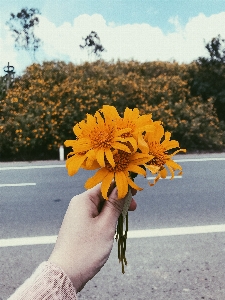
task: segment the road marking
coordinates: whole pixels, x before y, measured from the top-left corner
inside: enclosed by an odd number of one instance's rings
[[[195,161],[199,162],[204,161],[224,161],[225,159],[225,158],[192,158],[194,159],[190,158],[188,159],[177,159],[176,161],[176,159],[173,161],[178,162],[191,162]]]
[[[220,233],[225,233],[225,224],[220,225],[212,225],[200,226],[186,227],[164,228],[158,229],[138,230],[134,230],[128,231],[128,238],[143,238],[160,237],[173,236],[192,235],[197,234]],[[30,237],[26,237],[6,239],[0,239],[0,247],[10,247],[23,246],[36,245],[53,244],[56,242],[57,236],[55,235],[53,236],[46,236]]]
[[[42,165],[38,166],[23,166],[7,167],[0,167],[0,171],[11,170],[21,170],[36,169],[41,169],[56,168],[61,168],[61,167],[65,168],[65,165]]]
[[[34,245],[53,244],[56,242],[57,236],[41,236],[37,237],[26,237],[18,238],[4,239],[0,239],[0,247],[14,247],[19,246]]]
[[[177,179],[182,179],[182,176],[175,176],[172,178]],[[147,177],[147,180],[153,180],[156,178],[154,177]],[[167,176],[166,178],[159,178],[162,179],[171,179],[171,176]]]
[[[37,184],[35,183],[13,183],[9,184],[0,184],[0,187],[14,187],[29,186],[34,186]]]
[[[128,238],[136,238],[157,237],[171,236],[188,235],[199,234],[214,233],[218,233],[225,232],[225,224],[220,224],[222,225],[213,225],[201,226],[185,227],[165,228],[158,229],[140,230],[128,231]]]

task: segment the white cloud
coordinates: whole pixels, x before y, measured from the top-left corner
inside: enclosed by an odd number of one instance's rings
[[[82,38],[87,36],[92,30],[97,32],[101,40],[102,45],[108,50],[102,54],[102,58],[106,60],[117,59],[125,60],[134,59],[142,62],[156,60],[175,60],[179,62],[184,62],[188,63],[200,56],[206,56],[207,52],[204,46],[204,40],[207,42],[219,34],[223,37],[225,30],[225,12],[218,14],[207,17],[203,14],[190,18],[186,25],[181,25],[179,21],[179,17],[170,18],[169,22],[175,25],[174,31],[166,34],[158,27],[154,27],[148,24],[132,24],[118,25],[114,23],[107,23],[105,19],[99,14],[89,15],[85,14],[75,18],[73,24],[66,22],[58,27],[44,16],[40,16],[40,21],[39,26],[35,32],[43,42],[42,51],[42,59],[48,60],[55,59],[71,61],[75,63],[80,63],[88,59],[86,48],[83,50],[78,46],[83,43]],[[0,64],[5,65],[9,59],[16,67],[21,65],[18,62],[19,56],[13,46],[13,41],[8,32],[2,35]],[[1,28],[2,33],[6,28]]]
[[[36,30],[36,34],[40,37],[43,42],[44,51],[49,58],[50,54],[53,58],[60,59],[64,55],[68,56],[71,61],[78,63],[88,59],[87,51],[80,49],[79,45],[84,43],[83,42],[82,38],[84,38],[92,31],[96,31],[101,39],[101,43],[107,51],[102,53],[102,58],[107,60],[118,59],[124,60],[129,59],[134,59],[142,61],[160,59],[159,55],[159,48],[162,51],[164,45],[163,42],[165,38],[161,29],[145,24],[129,24],[117,26],[115,23],[107,23],[101,15],[95,14],[91,16],[84,14],[74,19],[73,25],[65,23],[59,27],[56,26],[44,17],[40,16],[40,22],[39,26]]]
[[[204,56],[208,55],[204,42],[208,42],[219,34],[223,37],[223,32],[225,32],[225,12],[215,15],[211,15],[210,17],[206,17],[203,13],[195,17],[190,19],[184,28],[175,33],[169,34],[167,38],[170,46],[170,50],[172,53],[172,45],[175,44],[174,51],[174,57],[179,61],[189,62],[196,59],[200,56]]]

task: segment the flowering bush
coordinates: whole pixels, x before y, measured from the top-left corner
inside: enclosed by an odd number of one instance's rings
[[[120,114],[127,108],[139,108],[141,114],[152,113],[154,120],[162,120],[165,130],[173,131],[173,137],[179,141],[181,146],[189,150],[213,150],[223,149],[225,144],[223,131],[214,109],[214,101],[212,97],[205,101],[199,96],[193,96],[190,87],[191,77],[190,79],[191,70],[197,66],[173,63],[159,62],[140,63],[135,61],[108,63],[102,61],[80,65],[67,64],[63,62],[46,62],[41,65],[33,64],[26,69],[24,74],[15,82],[13,87],[7,91],[0,103],[0,159],[37,159],[58,158],[58,146],[62,144],[64,140],[72,138],[73,133],[71,128],[85,117],[86,113],[93,114],[104,105],[114,105]]]

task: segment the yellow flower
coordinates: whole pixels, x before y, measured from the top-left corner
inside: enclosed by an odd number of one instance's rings
[[[93,187],[102,181],[101,190],[102,194],[105,199],[108,199],[108,196],[107,196],[109,188],[113,180],[115,181],[118,191],[118,199],[125,197],[128,192],[128,188],[129,186],[137,190],[143,190],[137,185],[136,185],[130,177],[130,172],[146,176],[146,171],[139,165],[142,165],[154,157],[147,154],[139,153],[129,153],[119,150],[113,150],[113,156],[115,163],[114,168],[107,160],[105,166],[97,171],[94,176],[88,179],[85,184],[85,188],[89,189]]]
[[[111,122],[112,120],[116,121],[116,125],[119,130],[127,128],[131,129],[121,136],[128,139],[126,140],[129,141],[132,147],[132,151],[137,151],[138,147],[142,152],[147,153],[148,151],[148,147],[146,143],[143,138],[143,132],[149,132],[153,130],[153,123],[151,114],[140,116],[138,108],[131,109],[127,108],[125,109],[123,118],[120,117],[116,109],[112,106],[104,105],[102,111],[106,120]]]
[[[86,165],[92,168],[92,164],[96,160],[101,167],[105,167],[105,157],[112,167],[116,165],[113,158],[112,149],[116,149],[124,151],[128,153],[132,152],[126,144],[130,139],[122,136],[131,130],[129,128],[125,128],[118,130],[116,126],[116,122],[112,120],[105,120],[99,111],[97,111],[94,116],[87,114],[87,121],[82,121],[74,126],[74,132],[77,137],[77,140],[68,140],[64,143],[66,147],[72,147],[73,151],[69,155],[75,157],[70,157],[67,162],[67,166],[70,175],[74,175],[85,161],[87,159]]]
[[[179,143],[175,140],[170,140],[171,134],[169,131],[164,133],[164,129],[160,121],[158,121],[154,123],[155,128],[154,132],[150,132],[145,134],[145,139],[149,147],[149,154],[155,156],[144,166],[154,174],[158,174],[157,175],[154,180],[154,183],[150,183],[151,187],[161,178],[166,178],[167,174],[166,166],[168,168],[171,174],[171,179],[175,178],[174,177],[174,171],[178,170],[180,171],[178,175],[182,175],[182,167],[171,159],[177,153],[181,151],[186,152],[186,149],[179,149],[170,154],[168,152],[172,149],[179,148]]]

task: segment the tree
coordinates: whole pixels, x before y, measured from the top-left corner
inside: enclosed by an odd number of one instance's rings
[[[197,67],[196,69],[192,69],[191,74],[192,79],[191,84],[191,88],[193,96],[201,96],[206,102],[209,98],[213,97],[214,101],[214,106],[217,112],[217,115],[220,121],[225,121],[225,40],[219,35],[211,39],[205,46],[209,53],[209,57],[200,57],[195,61]]]
[[[19,49],[23,49],[31,53],[33,53],[33,57],[35,58],[35,54],[41,44],[41,40],[37,37],[36,37],[34,33],[34,29],[39,23],[39,19],[37,15],[40,14],[39,10],[35,8],[23,8],[21,11],[16,14],[12,13],[10,15],[10,19],[6,23],[9,27],[10,31],[12,31],[15,39],[15,46],[19,51]]]
[[[212,40],[208,43],[207,43],[205,47],[208,51],[210,55],[210,61],[216,61],[224,63],[225,61],[225,40],[220,37],[222,36],[218,35],[216,38],[212,38]]]
[[[85,43],[84,45],[79,45],[81,49],[82,48],[83,49],[87,47],[88,51],[88,55],[92,54],[92,53],[98,57],[100,57],[102,52],[107,50],[103,47],[100,41],[100,39],[98,35],[95,31],[91,31],[91,33],[85,38],[82,39],[86,42]]]

